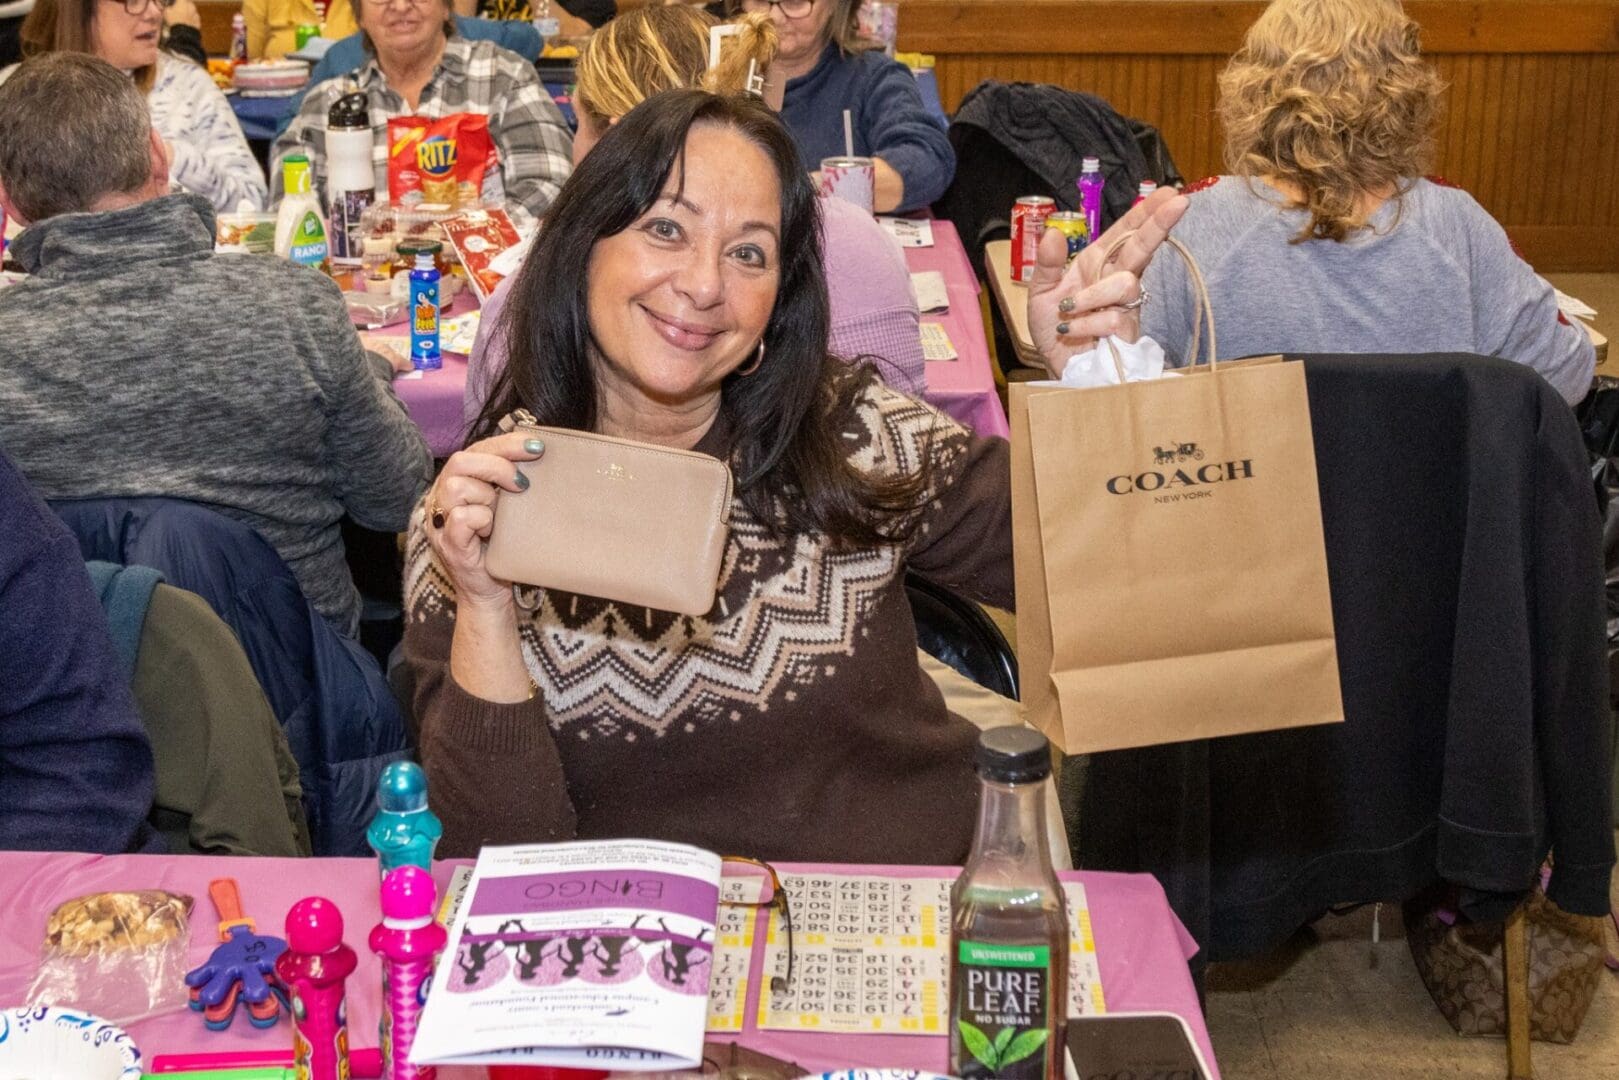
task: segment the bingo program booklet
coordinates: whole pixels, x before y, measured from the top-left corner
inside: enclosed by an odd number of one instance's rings
[[[648,1071],[701,1067],[721,869],[718,855],[684,845],[647,841],[623,840],[483,848],[432,982],[410,1058],[415,1065],[508,1063]]]

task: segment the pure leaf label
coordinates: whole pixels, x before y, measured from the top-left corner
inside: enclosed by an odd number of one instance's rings
[[[957,1022],[957,1028],[965,1046],[974,1059],[993,1071],[998,1062],[998,1053],[984,1033],[964,1019]],[[1007,1028],[1009,1032],[1014,1029]]]
[[[1000,1055],[999,1064],[1003,1066],[1017,1062],[1029,1057],[1044,1047],[1048,1039],[1049,1031],[1042,1029],[1025,1031],[1018,1035],[1010,1043]],[[1008,1028],[1005,1033],[1009,1033],[1014,1029]]]
[[[1049,962],[1049,947],[1044,945],[1032,946],[1009,946],[978,943],[964,940],[958,943],[958,961],[967,964],[1013,967],[1046,967]]]
[[[952,980],[953,1035],[959,1048],[951,1058],[960,1076],[975,1080],[994,1077],[1006,1080],[1040,1080],[1047,1075],[1052,997],[1050,950],[1045,946],[1008,945],[963,941],[958,944]]]

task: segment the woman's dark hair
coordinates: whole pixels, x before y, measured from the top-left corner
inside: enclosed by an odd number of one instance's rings
[[[728,450],[738,497],[753,517],[773,532],[817,532],[841,544],[866,545],[904,540],[931,481],[931,453],[914,473],[874,476],[852,466],[841,432],[851,423],[856,401],[874,378],[868,371],[850,368],[828,355],[829,301],[822,263],[819,209],[791,136],[769,109],[752,97],[715,95],[702,90],[671,90],[647,99],[614,124],[571,176],[548,211],[537,241],[515,282],[495,336],[509,342],[508,358],[471,433],[474,440],[495,433],[503,416],[526,407],[544,425],[592,431],[600,419],[588,315],[588,268],[595,243],[630,227],[658,201],[671,174],[682,174],[687,134],[697,124],[714,124],[737,131],[763,150],[775,167],[781,194],[780,271],[777,299],[764,333],[765,359],[755,374],[730,377],[722,387],[721,409],[729,421],[731,444]]]

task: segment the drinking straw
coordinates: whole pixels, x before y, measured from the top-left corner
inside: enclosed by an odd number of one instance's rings
[[[854,157],[852,131],[852,122],[851,111],[848,109],[843,109],[843,124],[845,137],[846,151],[846,157]]]

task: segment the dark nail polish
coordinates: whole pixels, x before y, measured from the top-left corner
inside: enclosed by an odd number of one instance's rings
[[[1056,327],[1056,333],[1059,335],[1067,335],[1070,329],[1070,324],[1067,322],[1059,322]]]
[[[530,485],[530,480],[519,469],[515,473],[515,480],[520,490],[527,490]]]
[[[532,454],[541,454],[544,450],[544,444],[540,439],[534,438],[530,438],[525,441],[524,446],[525,451]]]

